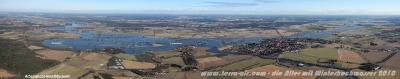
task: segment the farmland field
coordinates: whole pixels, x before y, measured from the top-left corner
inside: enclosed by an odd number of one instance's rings
[[[152,63],[140,62],[125,60],[124,60],[120,63],[127,69],[149,69],[157,67],[156,66],[156,65]]]
[[[400,58],[400,54],[398,53],[395,54],[395,55],[385,62],[383,64],[388,66],[400,68],[400,62],[399,64]]]
[[[340,47],[341,44],[325,44],[324,46],[328,48],[331,48]],[[350,48],[353,46],[347,45],[341,45],[345,48],[348,48],[346,47]]]
[[[95,69],[95,70],[99,69],[103,66],[105,66],[105,64],[109,61],[107,60],[111,58],[111,56],[102,54],[99,54],[101,58],[97,58],[96,60],[90,60],[83,64],[77,67],[81,68],[90,69]]]
[[[82,58],[89,61],[94,61],[98,60],[103,57],[103,55],[98,53],[90,53],[88,54],[83,56]]]
[[[338,51],[339,58],[338,56],[338,61],[347,62],[359,63],[363,63],[366,62],[359,54],[352,51],[340,49]]]
[[[40,50],[35,52],[38,53],[38,54],[43,56],[43,57],[47,59],[51,59],[55,60],[60,61],[60,62],[65,60],[65,58],[69,57],[75,52],[67,51],[52,50]]]
[[[50,38],[77,38],[81,36],[81,35],[73,33],[54,33],[46,31],[34,30],[36,31],[28,31],[24,33],[30,38],[42,40]]]
[[[175,64],[181,65],[181,66],[185,65],[184,62],[181,57],[170,57],[172,58],[163,59],[162,61],[166,63]]]
[[[251,58],[254,56],[246,55],[226,55],[228,56],[223,56],[219,58],[229,61],[232,61],[233,62],[242,60]]]
[[[383,59],[391,54],[390,52],[377,52],[373,51],[373,52],[364,53],[360,53],[363,55],[368,59],[372,61],[373,62],[377,62],[383,60]]]
[[[51,74],[58,75],[71,75],[71,77],[72,79],[76,79],[80,76],[87,72],[88,72],[88,70],[81,68],[76,67],[68,65],[69,64],[60,64],[58,65],[53,67],[45,70],[37,74],[40,75],[53,75]]]
[[[223,70],[227,71],[234,70],[232,71],[238,70],[242,70],[254,67],[257,67],[273,63],[275,63],[275,60],[269,59],[264,59],[257,57],[256,57],[242,61],[231,64],[220,68],[215,69],[218,70]]]
[[[22,34],[15,32],[5,32],[2,34],[0,34],[1,37],[11,39],[19,39],[22,37],[18,37],[22,35]]]
[[[197,51],[193,54],[197,59],[198,57],[211,56],[215,54],[213,53],[208,51],[209,48],[203,47],[199,47],[195,49]]]
[[[225,65],[234,63],[240,61],[245,60],[251,58],[252,58],[252,56],[246,55],[228,55],[226,56],[218,57],[222,59],[221,60],[209,62],[203,63],[199,63],[199,68],[203,69],[207,69],[217,67],[221,67]]]
[[[300,61],[308,63],[318,64],[318,60],[319,58],[314,57],[300,54],[296,53],[284,53],[286,54],[282,54],[278,57],[281,58],[285,58],[293,60]]]
[[[64,63],[71,66],[77,67],[82,65],[88,62],[89,61],[85,60],[84,59],[79,57],[74,54],[71,58],[71,59],[65,62]]]
[[[216,61],[221,60],[223,59],[216,57],[209,57],[205,58],[196,59],[199,63],[203,63]]]
[[[178,56],[179,56],[179,54],[181,53],[177,52],[171,50],[167,50],[169,51],[152,51],[150,52],[156,56],[154,57],[163,57],[161,56],[165,57]]]
[[[334,63],[340,65],[341,68],[357,68],[361,65],[358,64],[354,64],[343,62],[336,62]]]
[[[303,51],[299,53],[302,54],[315,57],[327,59],[336,60],[338,58],[337,49],[331,48],[310,48],[306,49],[302,50]]]
[[[111,56],[102,54],[94,53],[89,53],[86,55],[80,56],[72,55],[71,59],[70,59],[63,63],[63,64],[67,64],[67,65],[79,68],[86,69],[99,69],[107,63],[109,58],[111,58]],[[98,58],[93,58],[93,56],[100,57]]]
[[[137,60],[135,55],[128,54],[124,54],[120,53],[115,55],[113,55],[119,58],[126,59],[126,60],[130,60],[134,61]]]

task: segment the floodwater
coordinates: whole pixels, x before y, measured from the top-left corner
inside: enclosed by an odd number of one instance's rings
[[[97,33],[93,31],[86,31],[74,29],[74,27],[80,27],[79,23],[72,23],[72,26],[52,27],[41,28],[44,30],[56,30],[77,33],[83,36],[80,38],[60,38],[44,40],[42,43],[45,46],[55,49],[72,49],[78,51],[89,49],[99,49],[108,47],[119,48],[123,50],[129,54],[137,54],[142,53],[145,51],[156,51],[169,50],[174,49],[182,45],[187,44],[191,44],[200,47],[207,47],[212,48],[208,51],[216,53],[230,53],[228,52],[220,51],[215,48],[221,46],[225,43],[234,42],[237,44],[252,43],[257,43],[264,38],[276,38],[274,37],[263,37],[241,38],[209,38],[205,37],[201,38],[183,38],[179,39],[161,38],[156,38],[138,35],[128,34],[112,34],[107,32],[103,33]],[[323,38],[331,36],[332,34],[346,31],[359,28],[362,26],[359,26],[354,23],[346,23],[345,22],[346,26],[332,30],[328,31],[322,31],[308,32],[287,36],[290,38]],[[163,46],[158,46],[156,47],[151,44],[156,44],[154,43],[163,44]],[[172,44],[174,43],[183,43],[181,44]]]

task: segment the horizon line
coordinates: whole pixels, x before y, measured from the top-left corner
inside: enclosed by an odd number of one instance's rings
[[[0,10],[0,13],[46,13],[63,14],[136,14],[153,15],[386,15],[384,16],[390,15],[395,16],[400,15],[400,13],[398,14],[388,14],[370,13],[199,13],[194,12],[186,13],[181,13],[163,12],[165,13],[159,12],[128,12],[130,11],[124,12],[103,12],[105,11],[97,12],[81,12],[73,11],[69,12],[63,11],[8,11]]]

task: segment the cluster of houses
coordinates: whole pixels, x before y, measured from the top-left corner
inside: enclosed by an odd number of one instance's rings
[[[296,53],[300,52],[299,50],[306,48],[306,44],[313,43],[321,43],[319,44],[334,43],[331,41],[329,41],[321,39],[303,38],[274,38],[270,39],[265,39],[259,43],[253,43],[234,46],[231,48],[225,49],[225,51],[238,51],[239,53],[248,54],[267,55],[272,55],[270,54],[289,52]]]

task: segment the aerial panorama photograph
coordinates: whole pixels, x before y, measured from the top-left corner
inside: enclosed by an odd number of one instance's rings
[[[0,79],[400,79],[400,0],[0,0]]]

